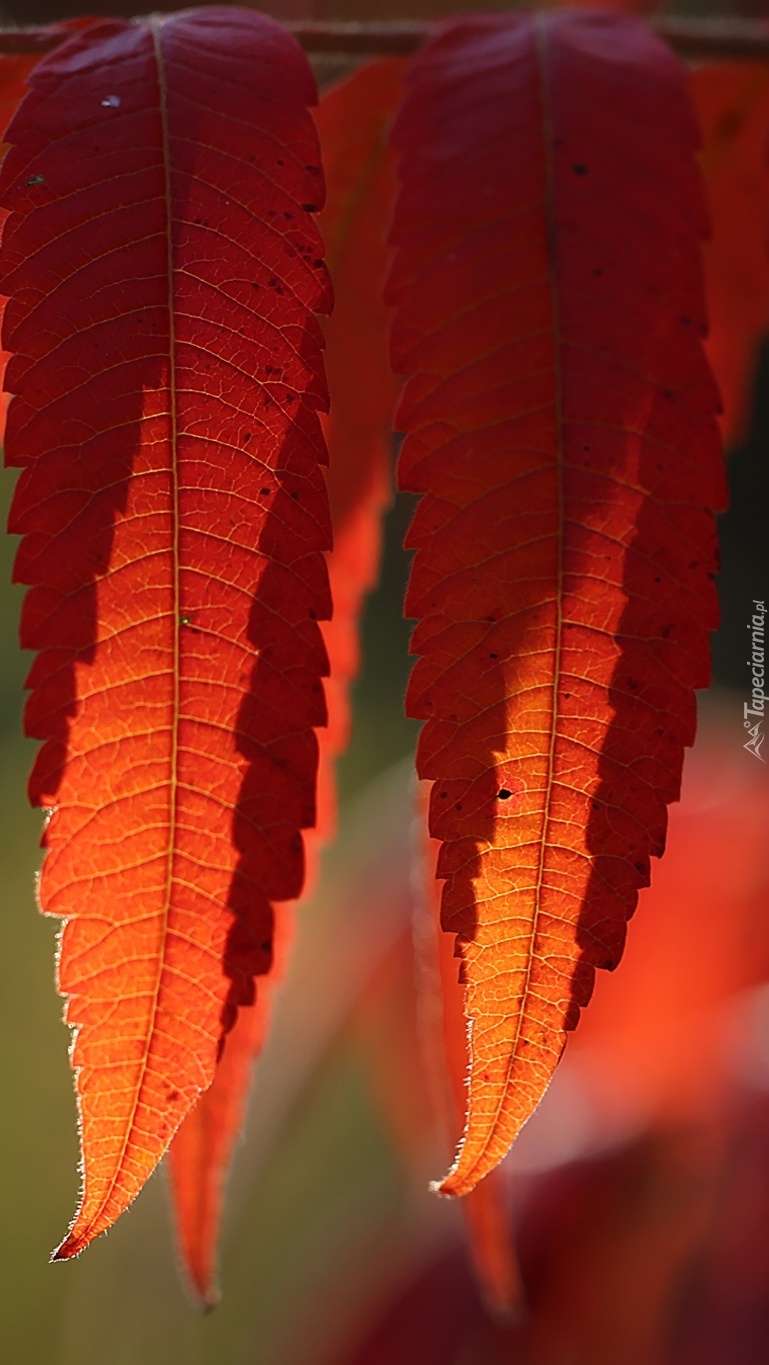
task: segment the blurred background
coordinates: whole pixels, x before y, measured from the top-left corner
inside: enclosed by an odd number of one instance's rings
[[[418,1365],[765,1365],[769,1315],[769,785],[767,768],[743,750],[742,705],[747,693],[745,631],[754,599],[769,595],[769,353],[764,351],[756,380],[753,429],[730,461],[731,507],[722,519],[721,629],[714,638],[714,689],[701,700],[700,736],[685,769],[684,800],[672,811],[668,852],[629,929],[627,955],[614,975],[600,973],[594,999],[548,1094],[505,1165],[504,1192],[519,1243],[528,1311],[522,1322],[500,1324],[485,1313],[465,1250],[461,1209],[428,1193],[427,1181],[444,1172],[448,1155],[431,1117],[420,1054],[411,943],[411,753],[417,728],[403,718],[409,628],[400,614],[408,563],[400,547],[412,506],[398,497],[388,521],[381,586],[370,600],[364,627],[364,672],[356,689],[354,741],[340,766],[341,836],[327,855],[317,895],[299,911],[299,935],[230,1182],[221,1265],[222,1303],[209,1317],[192,1306],[177,1268],[162,1169],[117,1226],[75,1263],[46,1264],[74,1211],[78,1190],[75,1112],[61,1009],[53,984],[54,925],[36,914],[33,896],[41,816],[27,809],[24,787],[35,747],[21,737],[22,685],[30,661],[14,649],[21,592],[8,586],[15,545],[6,537],[0,581],[0,877],[5,903],[1,920],[0,1067],[4,1080],[0,1144],[0,1359],[27,1365]],[[0,13],[19,22],[37,22],[73,12],[59,0],[5,0]],[[380,0],[365,12],[385,16],[415,13],[406,0]],[[341,0],[323,12],[358,18],[361,7]],[[7,507],[14,475],[4,470],[1,489]],[[422,14],[449,8],[427,0]],[[90,10],[127,12],[101,2]],[[749,0],[734,12],[757,12]]]

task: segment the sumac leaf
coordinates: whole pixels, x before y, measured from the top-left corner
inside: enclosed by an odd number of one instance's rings
[[[446,25],[415,60],[395,133],[403,182],[392,238],[398,250],[388,295],[397,308],[393,337],[395,368],[408,377],[396,424],[407,433],[399,463],[400,487],[423,495],[406,542],[416,550],[405,612],[418,620],[411,647],[419,656],[406,698],[409,715],[425,721],[418,750],[418,775],[431,780],[430,833],[442,842],[443,926],[455,935],[471,1028],[469,1107],[463,1145],[441,1192],[462,1195],[497,1164],[540,1099],[592,987],[595,968],[616,965],[639,888],[649,880],[649,857],[664,850],[667,803],[678,797],[683,750],[695,732],[694,690],[709,679],[708,630],[716,623],[714,509],[725,500],[714,385],[703,356],[704,308],[698,238],[706,223],[695,158],[697,132],[681,63],[636,20],[589,12],[482,17]]]
[[[302,829],[315,823],[316,727],[326,723],[322,677],[328,666],[318,620],[331,611],[323,553],[331,543],[318,410],[326,401],[316,309],[328,308],[329,291],[313,215],[323,201],[317,139],[306,105],[316,97],[312,77],[300,48],[271,19],[222,6],[142,22],[98,21],[41,62],[10,133],[1,191],[9,212],[0,264],[7,304],[3,342],[9,349],[8,462],[22,466],[10,526],[22,537],[15,578],[30,585],[22,618],[22,644],[39,652],[29,678],[26,733],[44,741],[29,785],[32,801],[51,810],[39,895],[44,912],[62,917],[58,987],[67,995],[81,1120],[84,1194],[73,1228],[55,1256],[73,1256],[111,1223],[138,1192],[201,1090],[210,1085],[223,1033],[271,964],[275,901],[294,900],[303,884]]]
[[[703,141],[701,157],[712,227],[704,251],[710,330],[705,349],[721,391],[723,404],[722,427],[725,444],[732,447],[746,435],[760,341],[769,329],[769,164],[767,158],[767,131],[769,127],[769,63],[721,63],[698,67],[690,75],[692,98],[700,120]]]
[[[448,1151],[453,1151],[464,1126],[467,1106],[468,1033],[464,1007],[464,992],[458,980],[452,939],[440,930],[440,884],[434,875],[441,846],[439,841],[426,838],[422,903],[418,904],[415,937],[419,970],[422,1029],[434,1096]],[[523,1289],[514,1245],[508,1183],[502,1169],[495,1169],[461,1201],[469,1250],[481,1295],[492,1316],[503,1318],[518,1317],[523,1307]],[[426,816],[426,800],[421,801],[420,816]]]
[[[25,92],[25,82],[27,77],[34,68],[38,58],[31,55],[2,55],[0,59],[0,162],[8,149],[4,139],[8,125]],[[4,438],[4,430],[8,399],[5,387],[5,370],[9,356],[8,352],[0,350],[0,438]],[[0,235],[8,213],[0,204]],[[0,297],[0,318],[4,309],[5,299]]]
[[[391,59],[371,63],[324,93],[315,116],[324,162],[328,198],[320,219],[326,258],[334,280],[335,309],[326,323],[326,368],[331,396],[330,412],[323,422],[330,455],[328,483],[334,542],[328,565],[334,608],[332,620],[321,624],[331,668],[327,685],[328,727],[322,732],[318,780],[318,824],[308,852],[311,878],[318,842],[332,836],[335,820],[334,760],[346,745],[350,728],[349,687],[359,668],[358,625],[364,594],[374,585],[379,565],[382,515],[390,497],[391,423],[397,388],[388,361],[389,314],[381,299],[389,258],[385,234],[395,193],[394,159],[387,142],[388,125],[401,93],[402,60]],[[203,1303],[216,1302],[214,1267],[224,1183],[232,1152],[243,1122],[253,1062],[263,1043],[271,1004],[271,988],[282,973],[274,963],[269,982],[260,982],[255,1005],[242,1009],[229,1036],[212,1085],[179,1129],[171,1145],[169,1157],[178,1240],[190,1282]],[[278,958],[284,959],[287,936],[283,933]]]

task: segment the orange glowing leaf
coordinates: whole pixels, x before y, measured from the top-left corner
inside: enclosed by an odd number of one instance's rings
[[[322,627],[330,664],[327,691],[329,722],[322,734],[318,779],[318,825],[308,849],[311,876],[319,841],[332,837],[335,817],[334,760],[346,745],[349,731],[349,687],[359,668],[358,621],[365,593],[374,585],[379,563],[381,518],[390,496],[390,434],[396,387],[388,362],[389,315],[380,298],[389,258],[385,233],[395,189],[393,158],[387,144],[387,125],[401,93],[402,60],[372,62],[324,93],[315,117],[323,154],[328,198],[319,222],[335,292],[335,311],[326,324],[326,366],[332,405],[324,424],[330,457],[328,483],[334,542],[328,565],[334,607],[333,618]],[[168,1152],[180,1251],[196,1294],[206,1303],[215,1302],[214,1266],[224,1184],[232,1152],[243,1122],[253,1062],[263,1043],[271,1006],[271,989],[282,973],[274,962],[269,981],[259,982],[255,1005],[242,1010],[227,1040],[214,1080],[177,1133]]]
[[[9,216],[0,257],[10,392],[6,457],[21,469],[10,528],[22,536],[15,579],[30,585],[22,618],[22,644],[39,651],[29,681],[26,733],[44,741],[30,782],[31,801],[53,811],[46,828],[39,900],[46,913],[63,917],[58,986],[67,995],[81,1120],[83,1194],[76,1220],[56,1257],[74,1256],[116,1218],[141,1188],[185,1115],[212,1079],[222,1035],[271,963],[275,902],[297,898],[304,876],[302,830],[315,822],[316,726],[324,725],[326,653],[318,621],[331,611],[324,554],[331,541],[318,410],[326,401],[316,309],[328,308],[329,292],[313,216],[323,199],[317,139],[306,105],[314,99],[313,79],[299,47],[272,19],[222,6],[139,22],[96,21],[41,62],[10,132],[1,189]]]
[[[438,840],[427,840],[424,895],[424,924],[416,938],[421,951],[422,1016],[434,1086],[448,1143],[455,1145],[465,1123],[467,1109],[468,1031],[464,1008],[464,993],[458,979],[451,937],[440,932],[440,886],[434,875],[441,845]],[[469,1248],[482,1297],[493,1316],[514,1317],[521,1311],[523,1293],[513,1240],[507,1183],[501,1170],[495,1169],[462,1202]]]
[[[397,308],[392,347],[397,370],[408,377],[397,423],[407,433],[399,464],[400,486],[423,495],[406,542],[416,551],[405,611],[418,620],[411,647],[419,656],[406,698],[409,715],[425,721],[418,752],[418,775],[431,780],[430,833],[441,841],[442,923],[456,938],[472,1031],[468,1118],[460,1154],[441,1192],[465,1194],[499,1162],[542,1096],[599,967],[617,964],[639,887],[649,881],[649,855],[663,852],[667,804],[678,797],[683,750],[695,733],[694,690],[709,679],[708,630],[716,623],[714,509],[725,500],[714,385],[701,348],[705,324],[698,240],[706,219],[694,155],[697,133],[682,65],[640,22],[588,10],[528,16],[487,15],[445,25],[413,63],[394,136],[404,181],[392,231],[397,254],[388,295]]]

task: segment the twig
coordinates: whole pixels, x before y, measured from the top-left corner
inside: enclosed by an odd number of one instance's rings
[[[414,52],[431,32],[435,22],[426,20],[386,22],[302,21],[285,25],[308,52],[371,56]],[[660,18],[652,22],[656,30],[680,55],[690,58],[761,60],[769,58],[769,22],[757,20]],[[70,35],[51,25],[38,28],[23,28],[0,31],[0,54],[40,54],[52,50]]]

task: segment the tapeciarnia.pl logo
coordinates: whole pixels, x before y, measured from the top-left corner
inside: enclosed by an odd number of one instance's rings
[[[751,657],[747,660],[751,671],[751,701],[744,703],[744,727],[750,735],[743,747],[762,761],[767,762],[760,752],[764,737],[762,728],[765,715],[765,705],[767,698],[764,688],[765,678],[765,643],[764,624],[766,612],[764,602],[753,599],[754,612],[747,626],[751,634]]]

